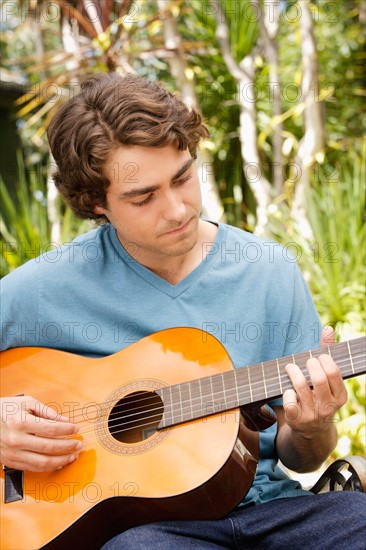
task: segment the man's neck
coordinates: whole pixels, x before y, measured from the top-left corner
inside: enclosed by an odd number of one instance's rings
[[[189,275],[192,271],[202,263],[208,254],[211,247],[214,243],[218,229],[217,225],[201,220],[200,219],[197,243],[189,253],[179,256],[172,256],[163,262],[152,262],[148,264],[140,263],[171,284],[176,285]]]

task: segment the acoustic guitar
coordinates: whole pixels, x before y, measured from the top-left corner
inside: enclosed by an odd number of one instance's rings
[[[128,528],[148,522],[169,519],[212,519],[222,517],[237,505],[249,489],[255,474],[258,457],[258,430],[262,426],[264,403],[281,396],[292,385],[284,369],[287,362],[296,362],[310,381],[305,366],[307,358],[329,352],[339,366],[344,379],[365,373],[365,337],[284,358],[235,369],[223,345],[210,334],[191,328],[174,328],[152,334],[116,354],[99,359],[82,357],[66,352],[36,347],[11,349],[1,354],[1,396],[32,395],[79,425],[79,432],[74,436],[83,440],[83,449],[76,461],[53,473],[30,473],[5,467],[1,475],[1,548],[11,550],[83,548],[91,550],[100,548],[106,540]],[[257,417],[247,414],[254,406],[260,411]],[[15,407],[5,413],[14,414]]]

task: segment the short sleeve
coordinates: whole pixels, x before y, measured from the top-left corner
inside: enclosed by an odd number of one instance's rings
[[[1,350],[5,350],[10,348],[28,346],[35,346],[39,344],[39,299],[37,269],[36,270],[35,260],[31,260],[6,276],[0,281],[1,299]]]

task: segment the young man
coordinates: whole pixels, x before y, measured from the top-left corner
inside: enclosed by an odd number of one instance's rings
[[[59,191],[78,216],[108,222],[54,252],[27,263],[3,280],[3,349],[22,346],[51,347],[95,357],[109,355],[154,332],[177,326],[196,327],[212,333],[225,345],[236,368],[301,352],[318,346],[321,329],[314,305],[293,257],[276,243],[265,241],[236,228],[200,219],[201,195],[194,163],[198,143],[207,133],[199,114],[157,85],[139,77],[100,74],[83,83],[82,92],[61,108],[54,118],[47,133],[58,171],[54,178]],[[279,458],[287,467],[300,472],[316,469],[335,447],[337,436],[332,417],[348,398],[340,372],[331,357],[326,354],[306,362],[313,388],[308,385],[299,367],[290,363],[286,369],[294,387],[270,405],[277,415],[277,423],[260,433],[260,459],[256,479],[240,506],[220,521],[179,521],[159,522],[128,530],[106,543],[105,549],[170,548],[301,548],[305,539],[307,548],[361,548],[364,543],[362,509],[366,499],[360,494],[331,494],[316,496],[302,490],[299,483],[289,480],[277,464]],[[17,414],[4,420],[1,436],[2,463],[13,468],[35,471],[54,471],[78,459],[83,444],[68,437],[76,432],[75,425],[49,408],[42,408],[44,419],[36,418],[37,392],[32,396],[12,398],[27,408],[26,422]]]

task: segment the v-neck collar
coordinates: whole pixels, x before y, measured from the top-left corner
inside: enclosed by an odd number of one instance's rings
[[[109,231],[112,244],[118,255],[122,258],[126,265],[140,277],[153,286],[173,299],[178,297],[200,278],[206,272],[207,272],[220,257],[221,244],[224,240],[227,227],[222,224],[218,224],[218,229],[215,240],[210,251],[201,263],[195,268],[183,279],[175,285],[173,285],[138,262],[130,255],[122,245],[119,240],[114,226],[110,225]]]

